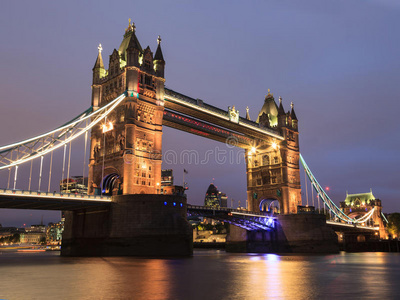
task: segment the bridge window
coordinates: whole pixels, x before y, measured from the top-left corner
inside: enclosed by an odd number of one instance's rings
[[[278,157],[274,157],[274,163],[277,164],[279,163],[279,161]]]
[[[144,177],[146,177],[146,173],[144,172],[142,172],[142,177],[146,178]]]
[[[272,181],[271,179],[272,183],[276,183],[276,177],[272,177]]]
[[[142,181],[142,185],[146,185],[146,182],[144,181]]]
[[[152,85],[152,77],[151,76],[145,75],[145,84],[148,85]]]
[[[256,160],[254,160],[254,167],[258,167],[259,165],[258,161]]]
[[[264,155],[262,159],[262,163],[264,166],[269,165],[269,156],[268,155]]]
[[[257,179],[257,185],[261,185],[262,184],[261,179]]]

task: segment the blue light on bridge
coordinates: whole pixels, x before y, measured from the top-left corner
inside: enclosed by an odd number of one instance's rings
[[[184,204],[180,203],[180,206],[183,207],[183,205]]]
[[[270,227],[274,227],[274,219],[272,218],[265,218],[264,221],[265,225]]]
[[[164,205],[167,205],[167,202],[164,202]]]
[[[268,261],[279,261],[280,259],[278,255],[274,254],[266,254],[265,256],[264,254],[264,259]]]
[[[176,202],[173,202],[173,205],[176,206]]]

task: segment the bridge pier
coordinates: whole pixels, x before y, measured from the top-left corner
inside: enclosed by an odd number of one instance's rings
[[[125,195],[113,196],[110,207],[66,212],[65,229],[63,235],[61,255],[66,256],[184,256],[192,256],[192,229],[186,218],[187,208],[185,197],[169,195],[134,194],[136,195]]]
[[[275,223],[275,229],[270,231],[249,231],[235,226],[231,226],[229,235],[227,236],[226,251],[231,252],[264,253],[336,253],[339,251],[338,244],[338,238],[334,231],[326,225],[325,216],[316,214],[290,214],[278,216]]]

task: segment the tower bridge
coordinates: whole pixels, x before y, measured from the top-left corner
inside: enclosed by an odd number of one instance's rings
[[[318,236],[303,237],[302,243],[316,239],[331,246],[332,238],[327,228],[324,216],[296,214],[301,203],[300,166],[301,161],[313,188],[337,220],[335,227],[350,223],[362,229],[360,223],[373,215],[378,219],[383,216],[381,211],[359,218],[352,218],[336,206],[317,182],[299,152],[298,120],[292,103],[290,110],[285,111],[282,99],[277,104],[273,95],[269,91],[256,121],[251,121],[247,110],[246,117],[241,117],[234,105],[225,110],[165,87],[165,62],[161,47],[161,38],[157,38],[157,47],[154,55],[149,46],[143,49],[136,35],[136,26],[130,22],[119,47],[110,54],[108,70],[104,67],[101,44],[93,70],[91,107],[69,122],[44,134],[16,143],[0,147],[0,169],[8,179],[7,187],[0,191],[0,208],[66,209],[66,229],[63,244],[63,255],[157,255],[157,249],[162,249],[164,255],[187,255],[191,253],[191,229],[187,221],[187,215],[211,213],[207,208],[188,206],[184,196],[161,195],[162,129],[166,126],[245,149],[248,213],[229,210],[212,211],[213,216],[239,226],[246,231],[262,230],[281,233],[267,237],[261,235],[261,242],[299,238],[300,230],[311,233],[314,225],[321,229]],[[72,142],[84,138],[83,176],[88,175],[88,196],[50,193],[52,173],[53,153],[58,150],[63,152],[61,180],[69,184]],[[260,211],[261,203],[278,200],[281,215],[276,219]],[[28,191],[18,191],[18,169],[30,167]],[[39,175],[32,175],[32,160],[40,161]],[[49,163],[47,185],[43,164],[45,158]],[[33,192],[33,181],[38,183],[37,192]],[[231,236],[243,237],[243,233],[237,232]],[[88,152],[90,161],[85,161]]]

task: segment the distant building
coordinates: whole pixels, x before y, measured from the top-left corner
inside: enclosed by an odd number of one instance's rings
[[[169,186],[173,185],[174,180],[173,175],[173,170],[171,169],[161,170],[161,186]]]
[[[45,233],[46,231],[46,226],[42,224],[38,224],[40,225],[31,225],[30,227],[26,228],[25,227],[25,232],[30,233]]]
[[[365,225],[375,226],[379,226],[379,232],[380,238],[387,238],[386,223],[386,218],[382,212],[382,203],[380,199],[375,198],[371,190],[369,193],[347,194],[345,200],[342,202],[340,202],[340,209],[347,215],[351,218],[359,219],[368,214],[371,210],[375,210],[370,217],[365,220],[362,224]]]
[[[20,243],[23,244],[38,244],[45,239],[46,235],[46,233],[42,232],[26,232],[20,234]]]
[[[46,235],[46,239],[47,245],[56,246],[62,245],[61,244],[62,238],[62,233],[64,230],[64,223],[65,222],[61,221],[57,223],[49,223],[47,228]]]
[[[60,181],[60,192],[63,193],[72,193],[83,194],[87,194],[88,190],[88,179],[87,177],[79,176],[73,176],[71,177]]]
[[[172,169],[168,169],[166,170],[162,170],[161,177],[161,194],[168,195],[176,195],[185,196],[185,190],[183,186],[180,186],[174,185],[173,171]]]
[[[217,188],[213,183],[211,183],[208,188],[205,197],[204,205],[206,206],[219,208],[217,207],[227,207],[227,200],[228,198],[225,193],[220,192]]]
[[[0,238],[5,237],[11,236],[15,234],[15,233],[19,233],[24,232],[24,230],[23,228],[11,227],[4,227],[0,226]]]

